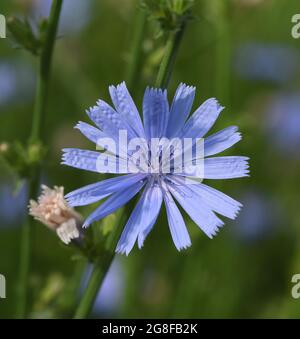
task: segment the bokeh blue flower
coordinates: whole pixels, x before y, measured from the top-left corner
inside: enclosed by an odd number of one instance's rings
[[[274,148],[281,153],[285,158],[294,159],[300,159],[300,134],[299,130],[300,122],[300,94],[296,92],[283,92],[272,96],[268,103],[265,114],[266,117],[264,123],[265,130],[268,135],[270,141],[273,149]]]
[[[93,11],[93,1],[89,0],[64,0],[61,13],[61,18],[59,26],[59,34],[74,34],[79,32],[87,26],[91,19]],[[46,0],[41,1],[39,0],[34,0],[32,10],[32,16],[35,21],[42,17],[48,17],[50,10],[52,1]]]
[[[28,195],[28,186],[24,183],[18,188],[14,188],[13,183],[5,182],[1,182],[0,185],[0,227],[4,227],[15,226],[20,225],[25,219],[27,213]]]
[[[298,64],[299,54],[297,50],[287,45],[257,42],[250,42],[241,44],[236,50],[234,60],[234,67],[238,75],[244,79],[252,81],[262,81],[272,83],[272,84],[283,85],[296,79],[299,68]]]

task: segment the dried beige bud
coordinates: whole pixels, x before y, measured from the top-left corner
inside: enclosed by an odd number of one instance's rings
[[[65,244],[69,244],[73,238],[74,239],[80,238],[79,237],[80,235],[77,224],[75,219],[69,219],[68,221],[61,224],[59,228],[56,229],[56,232],[59,237]]]
[[[64,198],[64,188],[55,186],[53,190],[42,184],[42,194],[39,196],[38,201],[30,200],[29,213],[31,215],[37,220],[44,224],[56,232],[59,237],[64,243],[69,244],[72,239],[76,239],[80,236],[79,227],[82,223],[82,219],[80,214],[70,207]]]

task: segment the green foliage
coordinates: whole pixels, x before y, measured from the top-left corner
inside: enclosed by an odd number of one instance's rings
[[[10,34],[11,39],[17,48],[22,48],[30,52],[35,55],[39,54],[41,46],[41,40],[35,35],[31,26],[28,20],[26,19],[23,21],[18,18],[14,17],[9,17],[7,21],[7,27]],[[42,26],[44,30],[44,23]]]
[[[34,168],[40,164],[46,153],[46,148],[40,143],[35,143],[25,146],[18,141],[16,141],[12,143],[2,143],[2,152],[0,144],[0,158],[4,163],[10,170],[12,172],[16,173],[20,178],[25,179],[30,177],[31,169]]]
[[[158,23],[159,27],[160,34],[180,29],[183,23],[192,18],[192,8],[194,5],[194,0],[143,0],[142,5],[148,12],[150,20],[153,20]]]

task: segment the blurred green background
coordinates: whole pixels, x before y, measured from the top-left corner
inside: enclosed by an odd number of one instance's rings
[[[209,239],[186,217],[193,245],[187,250],[179,253],[173,245],[164,213],[160,218],[140,252],[136,247],[128,257],[117,255],[98,298],[92,316],[134,318],[144,317],[233,318],[289,317],[297,319],[300,315],[300,299],[292,299],[291,292],[293,275],[300,272],[300,176],[300,39],[292,39],[292,15],[300,12],[299,0],[195,0],[194,18],[188,25],[179,52],[168,91],[170,101],[179,82],[197,86],[195,108],[208,97],[216,97],[226,108],[214,126],[214,132],[230,125],[238,125],[243,135],[243,140],[225,153],[229,155],[245,155],[250,157],[251,177],[242,179],[206,181],[210,185],[221,190],[244,204],[243,210],[235,221],[225,220],[225,226],[213,240]],[[62,184],[67,192],[100,179],[98,175],[66,167],[60,165],[61,147],[78,147],[92,149],[93,145],[85,140],[73,127],[78,120],[89,121],[84,111],[100,98],[109,101],[108,86],[125,80],[139,1],[131,0],[65,0],[59,34],[55,49],[44,136],[49,153],[43,168],[42,181],[50,186]],[[71,310],[59,300],[61,296],[81,297],[73,292],[75,260],[73,251],[60,243],[56,235],[41,224],[34,224],[30,281],[30,317],[70,317]],[[7,39],[0,39],[0,142],[26,141],[30,130],[34,98],[36,65],[34,58],[24,50],[18,49]],[[0,165],[0,273],[5,275],[7,284],[7,299],[0,299],[0,318],[14,317],[16,302],[15,293],[18,280],[18,266],[20,229],[26,213],[27,198],[26,185],[18,183],[15,176],[5,167]],[[144,88],[154,83],[165,42],[164,37],[158,37],[154,23],[147,20],[142,60],[136,81],[132,87],[132,95],[140,109]],[[33,24],[41,15],[47,15],[49,0],[1,0],[0,13],[4,15],[30,15]],[[90,207],[79,209],[87,217]]]

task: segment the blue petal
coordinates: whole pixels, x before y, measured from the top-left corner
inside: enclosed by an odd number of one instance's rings
[[[148,198],[152,200],[151,210],[151,214],[154,215],[158,215],[162,204],[163,198],[162,191],[160,187],[156,185],[148,189],[152,191],[148,193],[152,195],[150,196],[152,197]],[[154,221],[154,222],[149,224],[149,225],[145,224],[140,230],[138,237],[138,246],[140,249],[143,245],[146,238],[154,226],[155,220]]]
[[[126,86],[125,82],[123,82],[116,87],[112,86],[109,87],[110,96],[116,109],[121,116],[128,121],[128,125],[132,127],[137,137],[144,137],[145,135],[144,130],[140,116],[135,104],[132,99]]]
[[[131,185],[131,186],[121,190],[113,194],[90,215],[89,216],[84,223],[83,227],[88,227],[92,223],[99,220],[112,213],[116,210],[124,205],[136,195],[142,188],[146,181],[140,180],[136,183]]]
[[[100,154],[99,152],[84,150],[79,149],[75,148],[65,148],[64,150],[63,148],[62,164],[81,169],[96,172],[98,172],[96,164],[98,158]]]
[[[116,158],[116,156],[107,152],[102,153],[94,151],[85,150],[74,148],[64,148],[63,151],[62,161],[61,164],[63,164],[80,169],[86,170],[99,173],[107,173],[118,174],[126,172],[127,164],[126,160],[120,158]],[[101,168],[100,164],[105,163],[105,167]]]
[[[101,100],[97,100],[97,106],[95,106],[86,111],[91,120],[95,123],[97,127],[101,129],[106,135],[112,138],[116,141],[120,140],[119,139],[119,130],[126,130],[128,134],[128,139],[135,137],[130,126],[124,117],[117,112],[109,105],[105,102]]]
[[[185,223],[183,218],[171,194],[166,189],[164,192],[164,200],[166,208],[167,215],[169,227],[173,241],[177,249],[178,250],[185,249],[190,246],[191,246],[191,242]]]
[[[132,249],[139,234],[141,239],[145,238],[145,231],[151,229],[155,222],[158,216],[162,201],[162,196],[159,192],[160,188],[148,184],[143,193],[139,201],[135,207],[125,227],[117,245],[116,252],[129,254]]]
[[[107,142],[108,138],[112,138],[111,137],[102,131],[97,128],[86,123],[80,121],[75,127],[75,128],[80,130],[83,135],[85,135],[88,139],[96,144],[96,146],[103,149],[107,149]],[[128,153],[127,149],[124,145],[120,145],[119,140],[115,140],[115,144],[116,148],[114,153],[112,149],[110,151],[111,153],[120,157],[122,153],[120,152],[121,150],[124,154]]]
[[[164,135],[167,124],[169,113],[169,107],[167,97],[167,91],[165,90],[150,88],[147,87],[144,95],[143,106],[143,116],[145,129],[146,139],[154,138],[158,138]]]
[[[226,179],[243,177],[248,176],[249,172],[248,157],[238,156],[226,156],[224,157],[218,157],[208,158],[204,159],[204,179]]]
[[[211,209],[217,213],[227,217],[231,219],[235,219],[242,206],[242,204],[223,193],[213,188],[203,184],[199,184],[194,186],[199,195],[202,197],[205,202]]]
[[[220,227],[224,224],[211,210],[204,201],[200,195],[199,195],[189,187],[189,185],[171,182],[168,185],[169,190],[171,193],[190,217],[202,230],[209,238],[212,238],[216,233]]]
[[[239,141],[241,140],[241,134],[237,132],[238,128],[236,126],[232,126],[224,129],[204,139],[204,153],[205,157],[219,153],[229,148]]]
[[[68,193],[65,197],[69,205],[73,207],[76,206],[83,206],[100,200],[106,197],[112,193],[122,190],[144,179],[146,175],[138,174],[130,174],[128,175],[120,176],[101,181],[90,185],[85,186],[81,188]]]
[[[84,122],[79,121],[75,128],[80,130],[83,135],[88,139],[96,144],[98,144],[98,141],[102,139],[108,137],[104,133],[97,128],[90,125]]]
[[[201,138],[208,132],[215,122],[223,108],[224,107],[220,106],[216,99],[212,98],[204,102],[193,114],[188,120],[180,133],[181,137],[192,138]]]
[[[173,182],[183,185],[188,185],[189,189],[191,189],[196,194],[201,197],[207,206],[212,210],[217,213],[232,219],[235,219],[239,211],[242,206],[242,204],[223,193],[213,188],[193,180],[185,178],[179,177],[172,177]]]
[[[193,103],[195,95],[195,87],[191,87],[181,83],[177,89],[171,106],[166,135],[169,138],[176,136],[177,132],[181,130],[186,120],[190,113]]]

